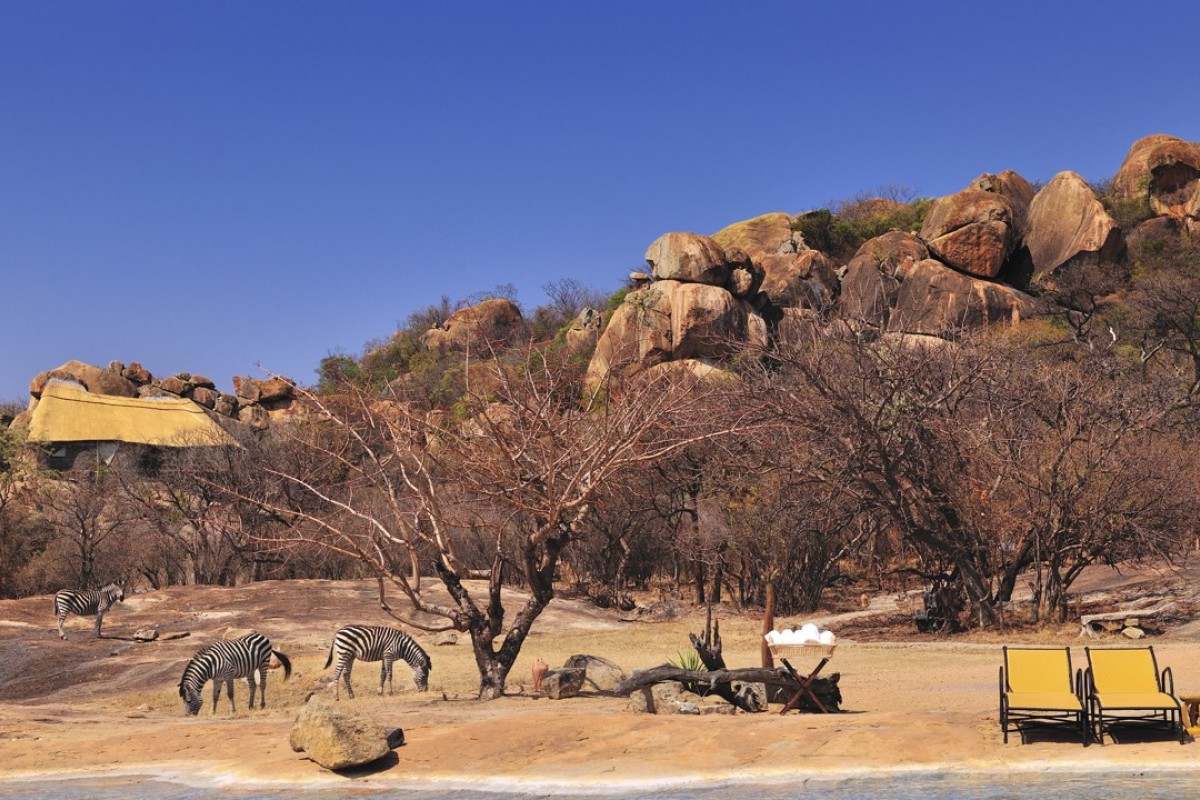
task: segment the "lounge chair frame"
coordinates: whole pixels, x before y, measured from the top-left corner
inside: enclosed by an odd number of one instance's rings
[[[1106,726],[1123,722],[1142,722],[1162,725],[1170,731],[1178,734],[1180,743],[1185,743],[1187,734],[1183,721],[1183,708],[1175,692],[1173,674],[1169,666],[1159,671],[1155,654],[1152,646],[1137,648],[1084,648],[1089,665],[1085,673],[1085,687],[1090,719],[1091,717],[1095,739],[1103,745],[1103,733]],[[1148,651],[1151,668],[1159,697],[1146,698],[1147,692],[1133,689],[1128,693],[1114,692],[1111,688],[1106,691],[1098,691],[1095,684],[1093,652],[1109,652],[1114,651]]]
[[[1066,647],[1013,647],[1003,646],[1004,662],[999,671],[999,693],[1000,721],[1003,733],[1003,741],[1007,744],[1010,727],[1019,730],[1021,723],[1031,721],[1068,723],[1077,727],[1084,747],[1089,744],[1091,730],[1088,717],[1088,706],[1084,699],[1082,670],[1072,670],[1070,649]],[[1010,665],[1010,649],[1014,652],[1024,652],[1035,651],[1064,653],[1066,662],[1066,676],[1061,692],[1038,693],[1036,699],[1031,693],[1014,692],[1011,683],[1013,670]]]

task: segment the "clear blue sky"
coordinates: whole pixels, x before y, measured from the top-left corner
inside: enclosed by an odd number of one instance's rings
[[[606,292],[616,289],[656,236],[671,229],[711,233],[731,222],[775,210],[798,212],[884,184],[903,184],[931,197],[956,191],[981,172],[1013,168],[1033,182],[1070,168],[1091,179],[1111,176],[1133,140],[1160,132],[1200,141],[1199,3],[645,2],[263,2],[0,0],[0,400],[24,398],[32,375],[73,358],[96,364],[137,360],[160,377],[183,370],[207,375],[228,391],[233,375],[275,371],[312,384],[319,360],[334,351],[358,355],[367,341],[389,336],[410,312],[448,295],[455,299],[511,281],[527,311],[545,300],[540,286],[567,276]]]

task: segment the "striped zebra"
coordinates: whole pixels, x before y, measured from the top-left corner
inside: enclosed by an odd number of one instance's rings
[[[351,669],[355,659],[366,661],[382,661],[380,687],[381,696],[386,681],[389,695],[393,694],[392,685],[392,668],[394,661],[401,657],[412,669],[414,682],[419,692],[427,691],[431,660],[425,651],[407,634],[397,629],[375,626],[351,625],[337,631],[332,642],[328,658],[324,668],[328,669],[337,651],[337,665],[333,679],[335,687],[335,699],[340,699],[339,680],[343,675],[349,698],[354,698],[351,682]]]
[[[64,623],[68,614],[84,616],[95,616],[95,637],[100,638],[102,621],[105,612],[116,602],[123,602],[125,598],[125,591],[123,586],[114,583],[97,590],[75,590],[65,589],[57,592],[54,603],[60,639],[66,640],[67,636],[64,630]]]
[[[231,708],[235,711],[233,682],[235,678],[246,677],[249,688],[249,709],[253,711],[256,685],[260,688],[260,709],[265,708],[265,690],[268,665],[273,653],[284,666],[286,681],[291,673],[291,664],[285,654],[273,649],[269,640],[259,633],[251,633],[236,639],[217,641],[197,652],[185,667],[179,685],[179,692],[188,715],[197,715],[203,702],[201,694],[204,685],[210,678],[213,682],[213,713],[215,714],[223,682],[226,686]]]

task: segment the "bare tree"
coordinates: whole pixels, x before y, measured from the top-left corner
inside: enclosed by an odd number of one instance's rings
[[[823,487],[821,492],[877,517],[911,544],[927,564],[927,573],[960,585],[982,621],[991,621],[995,615],[990,573],[992,552],[974,488],[980,480],[979,445],[974,439],[992,362],[972,348],[956,345],[933,346],[892,339],[870,342],[841,327],[811,330],[804,340],[786,344],[766,361],[770,368],[749,376],[744,384],[751,395],[741,402],[773,417],[775,448],[803,456],[791,468],[809,485]]]
[[[640,469],[697,442],[713,440],[738,429],[737,419],[721,424],[708,404],[714,389],[665,371],[626,381],[581,407],[575,404],[577,389],[534,349],[517,365],[491,360],[488,381],[472,380],[479,392],[462,398],[454,414],[420,412],[414,403],[377,401],[353,389],[340,398],[307,398],[319,408],[325,422],[296,432],[296,445],[308,456],[285,467],[264,463],[260,467],[270,478],[257,493],[234,488],[233,493],[286,525],[282,536],[291,543],[308,542],[357,558],[380,582],[382,607],[406,623],[425,630],[454,629],[470,633],[480,678],[480,698],[489,699],[502,695],[506,678],[535,620],[555,595],[557,572],[564,548],[583,531],[591,502],[603,488],[627,470]],[[518,575],[530,594],[510,620],[502,603],[501,586]],[[429,560],[449,593],[452,605],[440,605],[422,590],[421,578]],[[393,610],[383,593],[386,584],[403,594],[407,610]]]
[[[1020,572],[1032,566],[1033,620],[1066,618],[1068,590],[1084,568],[1093,563],[1117,564],[1152,559],[1172,559],[1191,539],[1196,520],[1195,457],[1163,423],[1173,401],[1130,368],[1121,369],[1118,357],[1077,349],[1066,357],[1013,359],[1009,380],[997,386],[988,425],[997,468],[985,502],[989,517],[998,523],[997,539],[1005,543],[1007,556],[1000,578],[1000,597],[1010,597]]]
[[[129,537],[136,517],[122,500],[117,479],[112,469],[103,465],[78,466],[58,480],[48,479],[40,483],[39,499],[47,525],[68,566],[63,570],[67,575],[73,572],[79,588],[95,588],[118,577],[125,578],[132,565],[120,550],[119,544],[124,537]]]

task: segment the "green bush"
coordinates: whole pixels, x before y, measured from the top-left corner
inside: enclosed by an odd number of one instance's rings
[[[791,227],[802,234],[807,245],[821,251],[841,262],[848,261],[866,241],[895,229],[915,233],[919,231],[932,204],[932,198],[924,198],[903,202],[879,198],[858,198],[838,204],[836,212],[826,208],[800,214],[793,219]]]

